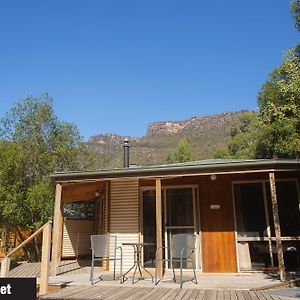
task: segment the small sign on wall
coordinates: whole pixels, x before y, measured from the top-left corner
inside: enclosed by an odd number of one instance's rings
[[[210,209],[217,210],[215,209],[219,209],[222,207],[218,204],[212,204],[214,205],[210,205]]]

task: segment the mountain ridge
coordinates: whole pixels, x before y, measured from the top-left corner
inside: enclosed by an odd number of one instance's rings
[[[120,136],[114,133],[101,134],[95,135],[89,138],[87,143],[89,147],[107,158],[106,163],[106,167],[121,167],[123,158],[122,151],[123,142],[125,137],[130,138],[130,162],[139,165],[152,165],[165,163],[168,152],[175,147],[180,139],[186,137],[191,145],[192,149],[195,154],[195,159],[207,159],[212,157],[215,150],[226,146],[230,138],[230,133],[232,124],[237,121],[242,114],[246,112],[255,112],[251,110],[242,110],[240,111],[223,113],[204,116],[194,116],[186,120],[174,121],[162,121],[152,122],[148,125],[146,135],[141,137]]]

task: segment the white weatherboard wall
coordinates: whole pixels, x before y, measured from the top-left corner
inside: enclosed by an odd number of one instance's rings
[[[138,180],[133,180],[111,181],[110,190],[110,234],[117,236],[117,242],[118,246],[122,246],[123,251],[123,272],[132,267],[134,260],[133,246],[123,246],[122,243],[131,242],[139,242],[139,191]],[[110,262],[110,270],[112,270],[113,262]],[[117,263],[117,270],[119,270],[119,263]]]
[[[92,235],[94,231],[94,220],[64,220],[63,230],[62,253],[62,258],[73,257],[77,256],[77,254],[82,255],[90,255],[91,251],[90,250],[90,235]]]

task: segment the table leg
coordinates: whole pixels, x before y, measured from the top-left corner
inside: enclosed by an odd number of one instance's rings
[[[125,281],[125,277],[127,278],[126,276],[130,271],[134,269],[132,280],[132,284],[136,283],[135,282],[135,277],[138,269],[139,274],[139,277],[136,282],[140,280],[144,279],[142,272],[142,268],[147,274],[149,274],[153,282],[154,277],[153,276],[142,264],[141,256],[142,250],[142,246],[134,245],[132,245],[134,249],[134,263],[132,267],[122,276],[123,278],[123,282]]]
[[[134,269],[135,265],[135,263],[127,272],[122,275],[123,279],[123,283],[125,280],[125,278],[128,273],[133,269]]]
[[[154,281],[154,277],[153,276],[145,267],[141,265],[141,267],[144,271],[150,275],[152,282]]]
[[[132,284],[136,283],[134,281],[136,272],[138,265],[136,262],[135,269],[135,270],[133,274],[132,280]]]

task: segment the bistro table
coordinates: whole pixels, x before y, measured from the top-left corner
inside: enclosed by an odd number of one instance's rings
[[[134,284],[135,275],[136,275],[138,269],[138,271],[140,276],[137,281],[144,279],[143,275],[142,274],[142,269],[147,273],[150,275],[152,281],[153,283],[153,276],[142,264],[141,254],[142,252],[142,248],[146,246],[152,246],[155,244],[153,243],[140,243],[136,242],[138,243],[122,243],[122,246],[132,246],[134,249],[134,263],[132,267],[123,275],[123,283],[124,281],[126,276],[130,271],[134,269],[134,271],[132,279],[132,283]]]

